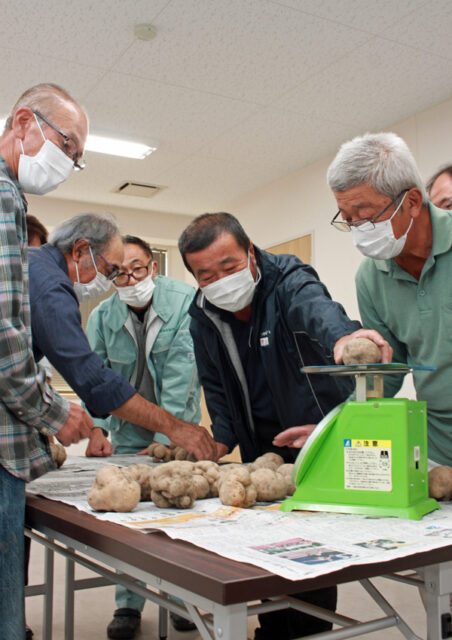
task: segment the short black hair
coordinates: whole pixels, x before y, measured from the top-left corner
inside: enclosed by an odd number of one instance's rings
[[[428,181],[426,185],[426,188],[429,195],[430,195],[432,187],[435,182],[441,175],[445,173],[452,177],[452,164],[448,165],[446,165],[439,169]]]
[[[182,233],[178,242],[178,247],[185,265],[188,270],[193,272],[186,260],[186,254],[196,252],[206,248],[212,244],[222,233],[230,233],[236,240],[238,245],[248,252],[250,245],[250,239],[244,230],[237,218],[231,214],[226,212],[220,212],[216,213],[205,213],[194,219]]]
[[[121,237],[124,244],[134,244],[140,247],[151,260],[153,260],[153,253],[151,248],[149,244],[144,240],[138,237],[130,235],[125,235]]]

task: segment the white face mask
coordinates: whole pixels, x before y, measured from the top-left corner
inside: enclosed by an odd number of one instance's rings
[[[86,283],[80,283],[78,265],[76,262],[75,264],[77,276],[77,281],[73,284],[75,292],[79,302],[81,302],[101,296],[103,294],[108,292],[112,283],[105,275],[99,272],[90,247],[89,248],[91,258],[96,271],[96,276],[90,281]]]
[[[22,149],[22,153],[19,158],[18,171],[18,180],[22,188],[26,193],[42,195],[56,188],[57,186],[68,178],[74,166],[74,162],[55,144],[51,141],[47,139],[46,140],[35,114],[35,118],[44,140],[44,143],[38,153],[34,156],[29,156],[25,154],[23,144],[21,139],[19,139]]]
[[[401,253],[406,242],[407,236],[413,222],[412,217],[407,232],[397,239],[394,234],[391,222],[392,218],[397,214],[404,201],[406,193],[390,218],[384,221],[375,223],[373,229],[371,223],[365,223],[359,227],[351,226],[355,246],[360,250],[362,254],[370,258],[377,259],[390,259],[395,257]]]
[[[143,308],[148,304],[152,297],[155,285],[151,275],[148,275],[147,277],[133,285],[122,287],[115,287],[120,299],[128,305],[137,308]]]
[[[254,281],[252,274],[249,267],[250,261],[250,254],[248,254],[248,266],[241,270],[200,288],[209,302],[215,306],[231,312],[236,312],[243,309],[251,304],[257,284],[260,280],[261,274],[259,268],[257,281]]]

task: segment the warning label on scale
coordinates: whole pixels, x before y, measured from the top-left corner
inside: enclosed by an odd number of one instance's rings
[[[391,469],[392,465],[391,444],[391,440],[349,439],[344,439],[344,475],[345,489],[377,491],[392,491],[392,478]]]

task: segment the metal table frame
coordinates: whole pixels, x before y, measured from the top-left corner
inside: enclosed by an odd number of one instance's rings
[[[53,588],[53,555],[56,551],[66,558],[65,592],[65,640],[74,640],[74,591],[119,583],[157,604],[159,608],[159,636],[165,639],[167,632],[167,609],[194,621],[203,640],[247,640],[247,616],[274,610],[291,607],[330,621],[341,628],[311,636],[321,640],[349,638],[396,625],[404,637],[411,640],[420,640],[370,581],[370,577],[382,576],[424,588],[429,640],[441,640],[452,636],[449,595],[452,591],[452,545],[430,552],[421,553],[385,563],[359,565],[318,577],[294,582],[247,564],[236,562],[158,533],[144,534],[119,525],[99,520],[70,506],[35,496],[28,496],[26,522],[30,538],[46,546],[44,584],[26,587],[26,595],[44,594],[43,640],[52,640]],[[358,580],[384,613],[381,618],[363,622],[293,599],[290,594]],[[83,565],[101,577],[75,580],[75,563]],[[173,595],[183,601],[184,607],[168,597]],[[263,604],[248,604],[262,599],[269,599]],[[414,570],[407,576],[396,572]],[[137,581],[143,581],[147,586],[143,587]]]

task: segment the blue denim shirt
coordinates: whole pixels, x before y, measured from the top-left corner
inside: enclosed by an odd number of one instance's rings
[[[136,393],[135,388],[120,374],[105,366],[101,358],[93,352],[82,328],[79,304],[71,281],[68,275],[66,261],[62,253],[54,246],[47,244],[39,248],[29,248],[29,272],[33,349],[36,360],[46,356],[75,392],[83,401],[94,416],[105,417],[120,406]]]

